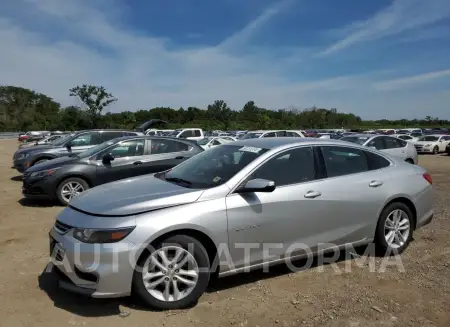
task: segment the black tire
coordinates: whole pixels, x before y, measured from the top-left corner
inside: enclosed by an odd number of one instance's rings
[[[89,187],[88,183],[84,180],[80,178],[76,177],[71,177],[64,179],[58,186],[56,190],[56,197],[59,202],[63,205],[67,205],[69,203],[62,195],[62,190],[63,186],[70,182],[74,182],[78,183],[83,187],[83,191],[85,191],[90,188]]]
[[[375,235],[375,242],[378,254],[385,256],[394,255],[402,253],[408,246],[413,236],[414,226],[414,218],[413,214],[411,210],[408,206],[403,203],[399,202],[393,202],[385,207],[381,213],[379,219]],[[385,227],[386,221],[390,214],[396,210],[400,210],[405,213],[408,220],[409,226],[409,232],[408,236],[406,240],[402,246],[396,248],[389,245],[385,237]]]
[[[438,155],[439,154],[439,150],[438,146],[435,146],[433,149],[433,153],[434,155]]]
[[[201,295],[203,294],[207,287],[211,276],[210,269],[210,263],[208,253],[202,244],[194,238],[184,235],[175,235],[167,238],[157,244],[150,250],[146,249],[139,259],[133,275],[132,289],[134,294],[141,298],[149,307],[159,310],[169,310],[187,308],[191,307],[196,304]],[[161,301],[150,294],[145,287],[142,276],[142,268],[145,262],[154,250],[155,251],[167,245],[174,245],[182,248],[186,250],[194,257],[199,269],[198,281],[189,295],[177,301]]]

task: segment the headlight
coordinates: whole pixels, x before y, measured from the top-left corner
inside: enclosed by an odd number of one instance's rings
[[[432,146],[432,144],[427,144],[423,147],[428,147]]]
[[[16,157],[17,160],[21,160],[26,158],[31,154],[27,153],[23,153],[25,154],[18,154]]]
[[[73,236],[80,241],[86,243],[112,243],[120,241],[123,239],[133,231],[135,227],[126,227],[128,228],[112,229],[90,229],[78,228],[74,230]]]
[[[30,175],[30,177],[35,178],[41,178],[52,175],[52,174],[56,172],[60,167],[56,168],[53,168],[51,169],[34,172],[33,171]]]

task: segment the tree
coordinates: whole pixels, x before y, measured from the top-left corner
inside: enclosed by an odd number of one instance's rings
[[[112,94],[107,92],[103,86],[99,86],[83,84],[81,87],[77,86],[69,90],[70,92],[70,96],[76,96],[86,107],[85,109],[93,127],[97,126],[100,119],[101,114],[104,108],[113,103],[117,101],[117,100]]]

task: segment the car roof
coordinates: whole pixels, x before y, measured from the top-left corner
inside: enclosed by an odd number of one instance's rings
[[[242,146],[257,147],[271,149],[288,145],[292,144],[293,145],[338,145],[336,146],[344,145],[348,146],[350,144],[355,145],[355,144],[344,141],[329,139],[323,139],[303,137],[280,137],[276,138],[260,138],[240,140],[234,141],[232,145]]]

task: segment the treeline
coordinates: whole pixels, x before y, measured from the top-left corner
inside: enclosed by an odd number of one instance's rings
[[[176,109],[172,108],[160,107],[149,109],[125,110],[119,113],[103,113],[104,109],[117,100],[102,87],[90,85],[81,85],[68,90],[70,95],[78,98],[81,105],[64,107],[47,95],[39,93],[29,89],[12,86],[0,86],[0,131],[59,130],[77,130],[93,128],[122,128],[133,129],[150,119],[161,119],[169,122],[168,128],[189,127],[201,127],[207,130],[243,130],[288,128],[295,129],[350,128],[350,129],[373,128],[434,127],[450,127],[450,121],[427,116],[422,120],[386,120],[366,121],[351,113],[341,113],[334,108],[328,109],[315,107],[306,109],[288,108],[276,110],[269,110],[259,107],[252,101],[247,102],[242,108],[231,109],[224,100],[218,100],[204,108],[189,107]]]

